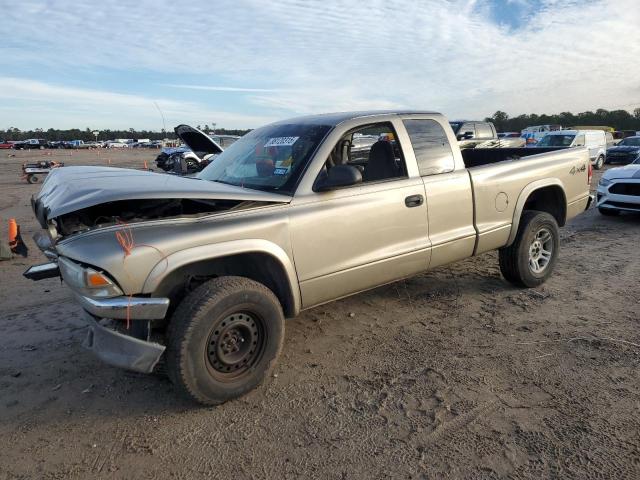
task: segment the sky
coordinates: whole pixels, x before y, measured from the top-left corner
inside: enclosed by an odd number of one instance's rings
[[[362,109],[422,109],[439,111],[452,118],[482,119],[500,109],[511,115],[640,107],[640,14],[637,0],[415,0],[411,1],[301,0],[164,1],[0,0],[0,128],[129,128],[158,130],[182,123],[230,128],[253,128],[275,120],[305,114]]]

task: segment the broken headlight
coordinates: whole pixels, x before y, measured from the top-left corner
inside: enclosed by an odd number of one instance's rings
[[[59,268],[63,279],[71,288],[88,297],[101,298],[109,298],[123,295],[122,290],[105,274],[92,268],[83,266],[64,257],[59,257],[58,262]]]

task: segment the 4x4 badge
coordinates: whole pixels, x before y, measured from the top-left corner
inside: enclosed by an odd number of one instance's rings
[[[586,169],[586,165],[582,164],[584,165],[582,165],[576,169],[575,165],[574,168],[573,166],[569,173],[572,175],[574,175],[578,172],[584,172]]]

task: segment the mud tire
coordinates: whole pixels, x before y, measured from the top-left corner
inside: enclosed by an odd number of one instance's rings
[[[558,258],[559,248],[559,229],[555,218],[546,212],[534,211],[525,211],[522,215],[514,242],[509,246],[499,250],[499,262],[501,271],[504,278],[511,283],[519,287],[530,288],[535,287],[545,282],[552,273]],[[530,248],[536,237],[537,233],[544,229],[550,233],[552,245],[551,258],[541,272],[533,272],[530,262]]]
[[[203,405],[217,405],[244,395],[258,386],[271,374],[282,349],[284,337],[284,317],[281,305],[272,291],[262,284],[244,277],[229,276],[216,278],[205,283],[186,296],[176,309],[169,324],[166,355],[167,373],[174,385],[183,395]],[[251,324],[251,330],[255,329],[255,335],[249,344],[256,344],[255,358],[243,365],[236,377],[227,377],[235,372],[220,372],[227,364],[220,363],[216,356],[222,340],[212,341],[224,327],[224,323],[238,315]],[[254,334],[249,330],[249,336]]]

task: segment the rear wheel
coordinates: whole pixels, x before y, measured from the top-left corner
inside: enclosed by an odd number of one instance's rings
[[[172,381],[181,392],[197,402],[207,405],[216,405],[240,396],[255,388],[270,374],[281,351],[284,337],[284,316],[279,302],[271,290],[259,283],[243,277],[220,277],[203,284],[184,298],[174,313],[168,332],[167,371]]]
[[[606,208],[603,208],[599,207],[598,209],[599,213],[605,216],[618,216],[620,213],[620,211],[618,210]]]
[[[37,183],[39,182],[39,178],[34,174],[29,174],[27,177],[27,179],[28,183],[33,184]]]
[[[604,166],[605,160],[604,156],[602,155],[600,155],[597,159],[594,165],[594,168],[598,170],[599,170]]]
[[[500,250],[499,255],[500,268],[504,278],[515,285],[522,287],[535,287],[543,283],[551,274],[557,261],[559,249],[559,230],[555,218],[548,213],[536,211],[525,211],[522,216],[516,237],[513,244]]]

